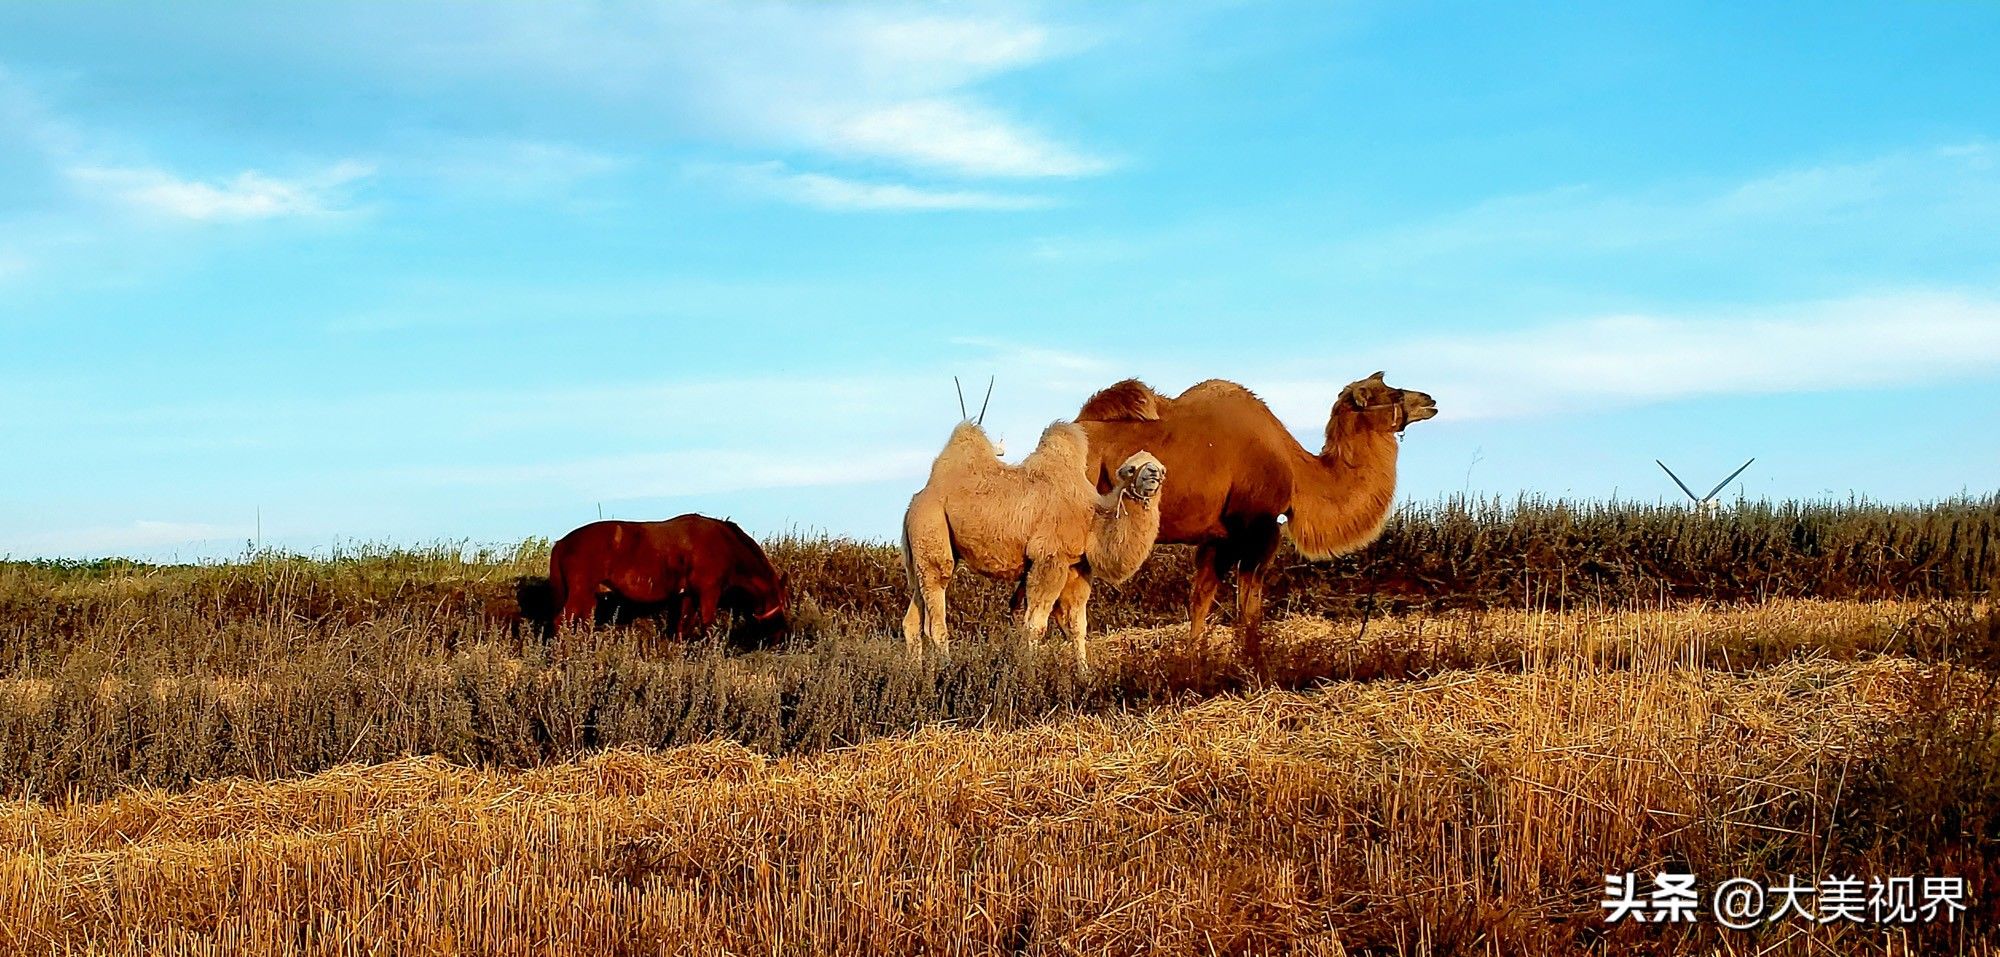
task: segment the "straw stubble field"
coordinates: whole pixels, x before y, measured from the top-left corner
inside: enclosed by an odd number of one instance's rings
[[[1252,687],[1230,669],[1226,630],[1211,648],[1186,648],[1184,627],[1136,624],[1093,639],[1094,674],[1076,678],[1061,647],[1022,649],[998,629],[998,589],[970,589],[965,600],[990,633],[966,633],[950,661],[908,662],[880,613],[840,596],[869,574],[838,542],[780,546],[809,595],[802,636],[790,647],[741,656],[647,645],[644,627],[546,649],[509,630],[487,602],[538,556],[388,553],[317,562],[268,557],[203,569],[0,567],[0,788],[0,952],[141,954],[1902,953],[1991,953],[2000,756],[1994,721],[2000,624],[1976,597],[1860,601],[1787,598],[1752,604],[1571,602],[1292,615],[1275,624],[1276,681]],[[1722,877],[1953,875],[1968,879],[1971,908],[1956,920],[1894,927],[1785,920],[1754,931],[1603,921],[1604,875],[1672,869]]]

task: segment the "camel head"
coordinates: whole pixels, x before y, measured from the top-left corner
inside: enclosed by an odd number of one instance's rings
[[[1121,487],[1123,495],[1145,502],[1150,500],[1158,493],[1166,474],[1166,468],[1160,461],[1148,452],[1141,450],[1126,459],[1117,472],[1117,484]]]
[[[1384,381],[1384,372],[1378,371],[1369,377],[1349,384],[1342,391],[1333,409],[1333,419],[1336,423],[1345,421],[1350,427],[1362,430],[1400,433],[1408,424],[1437,416],[1437,405],[1429,394],[1392,387]]]

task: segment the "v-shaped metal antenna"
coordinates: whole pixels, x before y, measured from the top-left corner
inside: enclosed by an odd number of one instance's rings
[[[986,398],[980,399],[980,416],[974,418],[966,413],[966,390],[958,382],[958,376],[952,376],[952,390],[958,391],[958,418],[964,422],[972,422],[972,424],[986,424],[986,402],[994,401],[994,376],[986,376]]]
[[[1685,483],[1681,481],[1675,473],[1661,461],[1656,458],[1656,463],[1662,468],[1682,491],[1688,496],[1690,500],[1698,504],[1700,501],[1688,487]]]
[[[1663,462],[1656,458],[1656,462],[1697,507],[1712,506],[1716,497],[1724,488],[1738,477],[1756,460],[1752,457],[1715,486],[1704,496],[1696,496],[1686,484]]]
[[[1714,487],[1703,500],[1710,501],[1726,486],[1735,479],[1754,462],[1754,456],[1733,472]]]
[[[957,395],[963,421],[970,421],[983,426],[983,419],[990,401],[994,385],[994,377],[990,376],[988,386],[982,403],[980,412],[976,418],[968,415],[959,377],[953,376],[954,386]]]

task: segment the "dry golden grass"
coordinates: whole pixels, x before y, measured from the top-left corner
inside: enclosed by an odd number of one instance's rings
[[[1579,658],[1607,666],[1637,661],[1717,664],[1726,669],[1758,666],[1771,658],[1842,657],[1889,651],[1895,637],[1940,608],[1936,603],[1912,601],[1847,602],[1812,600],[1775,600],[1757,605],[1690,605],[1648,611],[1583,609],[1560,613],[1508,610],[1386,614],[1366,621],[1300,616],[1271,622],[1267,641],[1281,685],[1334,677],[1363,679],[1464,667],[1527,669]],[[1202,675],[1217,683],[1241,682],[1234,631],[1225,626],[1212,629],[1201,648],[1187,646],[1185,626],[1128,629],[1089,637],[1090,653],[1108,678],[1165,687],[1175,677]],[[146,675],[144,688],[153,701],[196,691],[236,704],[301,693],[300,675],[264,674]],[[47,677],[0,677],[0,699],[18,713],[33,715],[52,706],[57,682]],[[770,656],[751,655],[708,662],[730,681],[751,684],[768,679]],[[490,644],[473,649],[499,678],[518,678],[534,665],[511,651]],[[134,690],[130,678],[105,674],[96,680],[91,694],[106,704]],[[603,633],[574,637],[573,655],[631,642],[629,636]],[[433,678],[450,679],[451,660],[443,657],[422,666]],[[867,642],[898,656],[906,653],[900,637]],[[1061,639],[1051,638],[1037,653],[1064,655]]]
[[[1712,879],[1874,867],[1883,874],[1992,865],[1889,841],[1888,823],[1921,813],[1887,763],[1981,708],[1979,669],[1875,652],[1926,614],[1920,606],[1788,603],[1745,609],[1387,618],[1367,624],[1296,618],[1279,624],[1275,651],[1295,669],[1350,659],[1350,674],[1417,673],[1063,718],[1013,730],[936,726],[852,748],[772,757],[721,741],[655,751],[624,748],[530,770],[475,770],[425,756],[281,781],[222,780],[175,792],[140,788],[98,802],[0,804],[0,950],[8,953],[259,954],[1740,953],[1991,953],[1984,928],[1965,923],[1907,931],[1793,924],[1737,935],[1602,923],[1603,874],[1680,865]],[[1101,643],[1108,672],[1131,676],[1216,665],[1167,629],[1117,634]],[[1424,668],[1360,667],[1415,646]]]

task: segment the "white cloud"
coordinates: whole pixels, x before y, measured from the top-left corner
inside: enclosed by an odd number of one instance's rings
[[[1383,367],[1393,383],[1433,393],[1453,420],[1560,414],[1568,410],[1627,406],[1707,396],[1814,392],[1930,384],[1951,378],[2000,372],[2000,301],[1946,293],[1919,291],[1776,307],[1744,307],[1675,315],[1626,314],[1544,324],[1521,329],[1413,340],[1372,348],[1357,375]],[[1323,415],[1327,385],[1294,381],[1279,387],[1289,404]]]
[[[372,168],[364,164],[344,162],[298,179],[280,179],[251,169],[219,182],[184,179],[163,169],[150,167],[72,166],[67,172],[72,181],[93,195],[151,213],[197,221],[239,221],[294,216],[319,216],[341,211],[338,188],[372,173]]]
[[[1112,163],[1061,143],[980,100],[975,87],[988,79],[1040,63],[1074,48],[1076,39],[1016,16],[946,16],[813,4],[757,4],[731,8],[725,17],[683,8],[655,22],[676,35],[650,51],[664,62],[652,68],[679,75],[691,108],[719,130],[762,143],[970,177],[1072,177],[1104,172]],[[648,66],[627,64],[626,75],[650,73]]]
[[[978,106],[946,99],[924,99],[859,110],[830,123],[827,139],[836,151],[862,157],[895,160],[915,166],[971,176],[1004,177],[1074,177],[1101,173],[1112,167],[1108,160],[1079,153]]]
[[[976,190],[927,188],[894,183],[870,183],[814,172],[794,172],[776,162],[733,167],[728,171],[739,184],[774,197],[822,209],[841,211],[936,211],[959,210],[1011,211],[1043,208],[1051,204],[1043,197]]]
[[[900,18],[863,15],[856,25],[854,44],[863,64],[894,64],[895,72],[905,77],[915,73],[925,85],[948,85],[966,82],[991,71],[1026,66],[1049,56],[1052,38],[1048,29],[1036,24],[1012,23],[1002,20],[924,16]]]
[[[339,9],[295,16],[255,32],[261,42],[289,36],[311,62],[337,55],[340,69],[387,71],[421,92],[458,92],[467,81],[487,86],[534,110],[536,103],[594,101],[638,122],[658,124],[755,151],[785,150],[969,177],[1074,177],[1104,172],[1114,164],[1009,114],[980,94],[980,84],[1081,49],[1079,35],[994,5],[944,15],[910,8],[811,3],[749,2],[732,4],[568,4],[415,6],[396,19]]]
[[[573,120],[608,114],[619,117],[621,136],[634,124],[683,142],[689,137],[754,158],[788,155],[792,172],[766,175],[766,192],[830,210],[1013,210],[1047,206],[1047,198],[907,180],[906,174],[959,180],[1072,178],[1105,173],[1114,163],[1004,109],[979,89],[983,83],[1081,49],[1079,35],[998,5],[938,14],[909,8],[770,2],[723,5],[586,3],[554,5],[415,4],[396,19],[327,7],[284,16],[250,14],[250,25],[197,13],[160,22],[134,21],[126,26],[198,44],[212,56],[254,55],[234,37],[258,37],[260,61],[274,44],[289,44],[302,69],[373,72],[403,86],[411,102],[463,96],[468,87],[491,91],[542,129],[574,130]],[[0,75],[0,124],[29,128],[76,185],[129,207],[189,221],[239,221],[323,213],[343,208],[335,189],[366,171],[351,163],[312,177],[285,177],[254,169],[200,176],[118,152],[102,154]],[[473,135],[458,143],[382,156],[384,175],[416,173],[486,198],[564,199],[572,186],[623,167],[630,160],[563,143]],[[866,169],[833,169],[820,163],[856,164]]]
[[[170,271],[196,252],[181,232],[154,229],[161,222],[190,223],[241,222],[287,217],[321,217],[347,212],[343,188],[370,174],[369,166],[352,161],[327,164],[286,179],[253,168],[214,178],[188,177],[170,167],[134,158],[144,152],[123,135],[78,123],[54,110],[42,90],[0,67],[0,178],[16,187],[9,196],[20,201],[0,210],[0,284],[54,285],[71,276],[128,284],[144,275]]]
[[[1486,332],[1396,339],[1339,349],[1344,365],[1333,369],[1319,358],[1241,359],[1138,354],[1104,358],[1077,351],[975,339],[952,341],[986,348],[1018,382],[1002,392],[1018,403],[1023,384],[1038,409],[1067,413],[1089,390],[1136,373],[1169,394],[1200,379],[1223,374],[1257,390],[1286,423],[1314,433],[1340,386],[1380,368],[1392,384],[1428,392],[1439,400],[1446,422],[1536,417],[1621,408],[1706,397],[1771,395],[1930,386],[1954,379],[2000,375],[2000,299],[1930,289],[1783,305],[1721,307],[1682,313],[1615,314]]]

